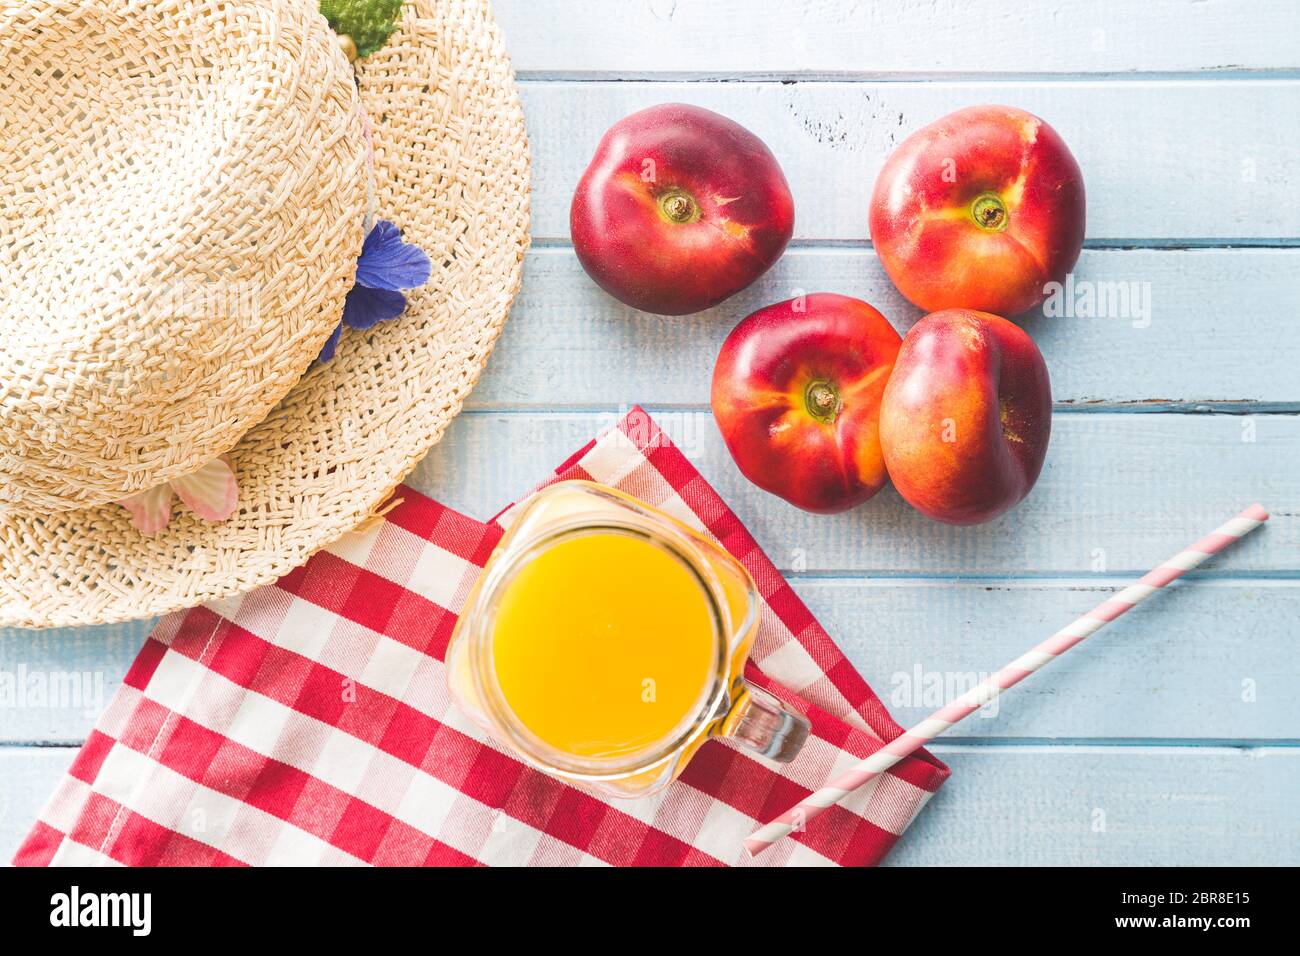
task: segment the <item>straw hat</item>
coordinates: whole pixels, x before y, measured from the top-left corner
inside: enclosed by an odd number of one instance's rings
[[[243,591],[275,579],[369,517],[441,434],[478,378],[518,288],[527,238],[529,163],[522,116],[510,68],[486,0],[406,0],[397,29],[381,48],[351,64],[314,0],[161,0],[109,5],[72,0],[0,0],[0,124],[0,289],[0,624],[30,626],[88,624],[150,616]],[[313,361],[338,325],[371,215],[394,222],[433,261],[432,275],[397,320],[344,333],[333,362]],[[225,522],[210,523],[179,507],[162,533],[144,536],[116,500],[187,474],[225,453],[239,479],[239,510]]]

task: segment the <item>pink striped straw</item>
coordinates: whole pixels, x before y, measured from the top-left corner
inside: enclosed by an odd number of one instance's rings
[[[746,839],[744,846],[751,857],[795,830],[802,830],[806,823],[850,793],[866,784],[973,712],[1175,580],[1263,524],[1270,517],[1259,504],[1254,504],[1213,532],[1176,555],[974,687],[809,796]]]

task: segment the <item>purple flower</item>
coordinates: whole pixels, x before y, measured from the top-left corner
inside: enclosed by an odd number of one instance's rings
[[[318,360],[325,362],[333,359],[344,325],[365,331],[380,322],[397,318],[405,310],[406,298],[401,290],[419,287],[427,282],[431,273],[431,263],[427,255],[415,245],[404,242],[399,229],[393,223],[378,219],[365,239],[357,265],[355,285],[347,294],[342,320],[322,349]]]

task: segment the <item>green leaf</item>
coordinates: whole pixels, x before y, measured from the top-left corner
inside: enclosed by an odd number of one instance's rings
[[[350,36],[357,47],[359,57],[365,57],[381,48],[396,29],[400,19],[403,0],[320,0],[320,10],[336,33]]]

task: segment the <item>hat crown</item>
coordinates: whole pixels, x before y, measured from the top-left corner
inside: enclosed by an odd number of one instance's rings
[[[312,0],[176,2],[89,5],[71,0],[0,0],[0,55],[8,81],[0,89],[0,277],[0,510],[57,511],[109,502],[185,474],[232,447],[299,379],[337,323],[360,249],[366,200],[366,140],[352,71]]]

